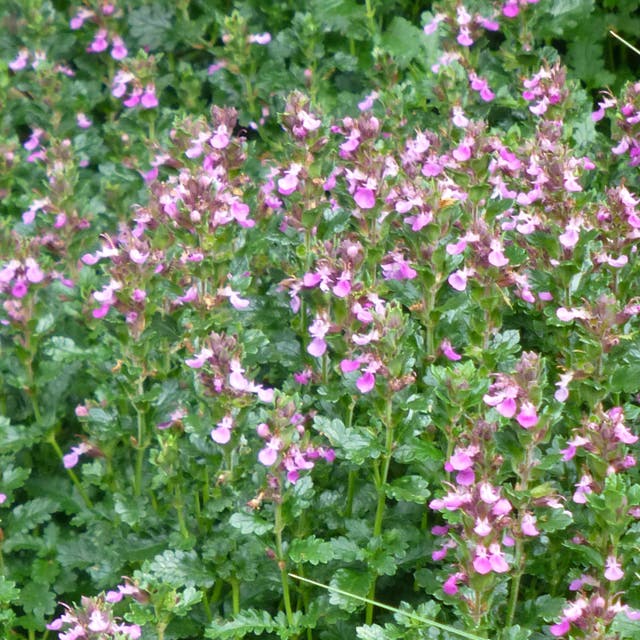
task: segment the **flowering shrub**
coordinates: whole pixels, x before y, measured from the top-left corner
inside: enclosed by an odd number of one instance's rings
[[[606,3],[611,13],[589,3],[533,1],[435,2],[421,15],[410,2],[216,3],[10,1],[0,42],[0,192],[3,208],[0,262],[0,460],[0,627],[7,638],[103,639],[280,638],[635,638],[639,634],[640,599],[636,534],[640,526],[640,480],[637,462],[640,364],[638,278],[640,122],[639,87],[624,65],[609,69],[604,54],[620,51],[593,30],[617,22],[626,34],[622,3]],[[567,44],[562,56],[547,43]]]

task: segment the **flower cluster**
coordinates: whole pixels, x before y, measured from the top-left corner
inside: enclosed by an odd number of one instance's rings
[[[626,470],[636,465],[636,458],[628,452],[628,445],[635,444],[638,440],[638,436],[632,433],[626,425],[622,407],[614,407],[606,411],[599,405],[592,415],[585,418],[580,426],[573,430],[571,439],[567,440],[567,446],[560,452],[564,461],[572,460],[580,450],[587,454],[582,476],[573,495],[574,502],[583,504],[587,502],[587,494],[601,491],[606,476]]]
[[[82,28],[86,21],[91,21],[98,25],[98,29],[86,50],[91,53],[100,53],[108,49],[111,42],[111,56],[116,60],[123,60],[128,54],[128,50],[121,36],[114,32],[107,24],[106,18],[118,17],[117,16],[115,3],[107,1],[101,4],[100,13],[85,7],[80,8],[77,12],[71,19],[69,25],[72,30],[78,30]]]
[[[142,637],[142,630],[138,624],[127,624],[114,617],[110,603],[102,596],[91,598],[82,596],[80,606],[73,607],[63,605],[66,610],[61,616],[46,625],[48,630],[58,632],[58,640],[137,640]]]
[[[629,620],[640,620],[640,611],[635,610],[620,602],[620,594],[610,595],[608,590],[596,579],[587,575],[583,575],[569,585],[569,590],[578,592],[576,598],[565,606],[562,611],[562,616],[558,622],[550,626],[549,630],[554,637],[561,637],[567,635],[570,631],[588,637],[606,637],[607,632],[615,617],[620,613],[624,613]],[[619,567],[614,556],[607,559],[607,566],[604,577],[611,582],[621,578]]]
[[[277,470],[286,472],[286,479],[294,485],[300,477],[300,472],[312,469],[319,458],[331,463],[336,458],[333,449],[313,445],[308,440],[305,424],[307,417],[295,411],[295,404],[291,402],[284,405],[277,406],[271,426],[265,422],[259,424],[256,429],[257,434],[265,441],[264,447],[258,452],[258,461],[264,466],[269,468],[273,475]]]
[[[537,354],[530,352],[524,352],[517,366],[515,374],[511,375],[500,373],[495,374],[494,379],[488,391],[483,397],[483,401],[488,405],[495,408],[498,413],[506,418],[515,418],[519,425],[525,429],[530,429],[536,426],[539,420],[536,405],[533,397],[539,374],[539,360]]]
[[[239,348],[235,339],[229,336],[212,332],[201,349],[194,357],[184,360],[188,367],[199,370],[199,378],[204,387],[206,392],[212,395],[225,394],[232,396],[240,396],[248,394],[256,394],[261,401],[268,403],[273,401],[273,389],[256,384],[245,377],[245,371],[241,364],[239,357]]]
[[[610,93],[604,93],[603,98],[598,104],[598,109],[592,113],[592,119],[596,122],[603,119],[608,109],[616,108],[614,123],[615,131],[614,135],[619,141],[611,150],[613,154],[618,155],[629,154],[629,166],[635,167],[640,165],[640,82],[628,84],[622,96],[618,99]]]

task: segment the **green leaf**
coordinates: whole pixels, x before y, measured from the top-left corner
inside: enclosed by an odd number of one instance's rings
[[[356,627],[356,635],[359,640],[391,640],[399,636],[389,634],[386,629],[376,624],[373,625],[367,625]],[[403,629],[403,635],[405,632]]]
[[[537,522],[542,530],[549,533],[565,529],[573,522],[573,517],[571,513],[563,509],[552,509],[552,510],[539,518]]]
[[[615,368],[610,377],[610,387],[612,392],[632,393],[637,390],[640,377],[640,363],[632,363],[634,364],[623,365]]]
[[[273,529],[273,524],[261,518],[255,513],[238,512],[232,515],[229,520],[230,524],[241,531],[241,533],[246,535],[250,534],[263,535],[269,532]]]
[[[56,504],[51,500],[47,498],[34,498],[34,499],[14,507],[8,519],[7,530],[7,538],[26,532],[47,521],[51,518],[51,514],[56,511]]]
[[[331,441],[332,446],[343,451],[345,458],[357,464],[362,464],[366,459],[379,457],[381,450],[379,445],[373,436],[361,428],[347,428],[340,419],[330,419],[320,416],[316,416],[314,423],[314,427]]]
[[[128,20],[131,34],[138,42],[139,46],[154,49],[158,48],[167,40],[168,34],[171,30],[175,11],[170,4],[162,7],[152,4],[131,10],[128,14]]]
[[[610,632],[617,635],[621,638],[631,638],[634,640],[640,639],[640,622],[631,620],[623,613],[619,613],[615,618],[610,628]]]
[[[418,58],[423,54],[422,45],[425,37],[422,31],[402,16],[395,16],[392,21],[389,27],[382,36],[381,41],[381,47],[392,56],[401,69],[406,68],[414,58]]]
[[[15,583],[6,579],[5,575],[0,575],[0,603],[6,605],[17,600],[20,594],[20,590],[16,588]]]
[[[366,23],[366,11],[364,5],[359,5],[353,0],[313,0],[311,7],[313,14],[316,19],[323,27],[326,31],[337,31],[343,35],[352,38],[360,40],[365,38],[368,34]]]
[[[273,631],[277,626],[273,618],[264,610],[260,611],[252,609],[247,609],[242,611],[231,620],[225,621],[215,621],[206,629],[205,634],[207,638],[223,640],[232,640],[238,638],[243,638],[249,634],[260,634]]]
[[[0,453],[11,453],[16,452],[23,448],[31,446],[38,437],[38,433],[21,425],[12,425],[9,419],[0,415]]]
[[[73,361],[85,356],[85,351],[77,346],[71,338],[60,336],[52,336],[47,342],[45,349],[46,355],[56,362],[66,362]]]
[[[26,612],[31,614],[38,621],[42,623],[45,617],[52,615],[55,610],[56,602],[55,594],[49,590],[49,586],[47,583],[35,582],[31,582],[23,587],[20,593],[19,602]]]
[[[409,475],[394,480],[391,484],[386,486],[386,492],[388,496],[397,500],[401,500],[410,502],[423,503],[431,494],[426,480],[419,476],[415,475]]]
[[[288,551],[288,554],[291,560],[296,563],[309,563],[315,565],[327,563],[333,559],[333,548],[331,542],[316,538],[314,534],[306,538],[293,540]]]
[[[212,586],[214,578],[205,568],[195,551],[168,550],[158,555],[143,568],[144,572],[151,575],[154,581],[158,581],[176,588],[184,586]]]
[[[346,568],[340,568],[336,572],[330,582],[330,586],[336,589],[363,597],[367,595],[371,586],[373,577],[371,573],[369,572]],[[330,603],[350,612],[354,612],[363,605],[360,602],[334,591],[330,591]]]

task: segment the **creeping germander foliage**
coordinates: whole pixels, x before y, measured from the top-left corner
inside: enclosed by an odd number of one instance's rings
[[[521,640],[557,637],[599,640],[639,637],[640,429],[640,85],[633,73],[639,59],[607,30],[633,40],[640,30],[636,1],[528,0],[392,1],[4,0],[0,14],[0,636],[27,640],[184,640],[259,637],[303,640],[452,638]]]

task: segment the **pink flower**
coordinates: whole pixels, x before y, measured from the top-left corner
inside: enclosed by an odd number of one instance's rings
[[[112,39],[112,44],[111,55],[114,59],[118,60],[122,60],[128,55],[128,51],[121,37],[115,34]]]
[[[278,192],[282,195],[288,196],[296,190],[299,182],[298,175],[302,169],[302,166],[294,163],[281,179],[278,180]]]
[[[482,575],[488,574],[492,569],[487,548],[483,545],[477,545],[475,551],[475,555],[473,561],[473,566],[476,572]]]
[[[309,328],[309,332],[313,339],[307,347],[307,352],[314,357],[319,357],[323,356],[327,348],[327,344],[324,339],[330,328],[330,323],[325,319],[319,316],[318,316]]]
[[[76,120],[77,124],[80,128],[84,129],[88,128],[92,126],[92,122],[84,113],[80,112],[76,115]]]
[[[83,442],[76,446],[71,449],[70,453],[63,456],[63,464],[65,468],[69,469],[74,467],[78,464],[79,460],[79,456],[86,453],[92,449],[91,445],[85,442]]]
[[[271,34],[267,32],[260,34],[253,34],[248,37],[248,42],[262,45],[268,45],[271,41]]]
[[[370,94],[362,101],[358,103],[358,109],[361,111],[365,111],[371,109],[375,100],[378,98],[379,93],[375,91]]]
[[[494,543],[489,546],[489,560],[491,568],[495,573],[504,573],[509,570],[509,566],[500,547],[499,543]]]
[[[367,210],[373,208],[375,205],[375,194],[373,190],[365,187],[361,187],[356,190],[354,195],[354,199],[357,205],[361,208]]]
[[[443,591],[448,595],[455,595],[459,590],[457,584],[466,578],[465,573],[457,572],[448,577],[446,581],[443,584]]]
[[[469,447],[463,448],[459,446],[455,446],[454,453],[449,460],[448,464],[451,468],[450,470],[460,471],[468,469],[473,466],[473,455],[476,455],[478,451],[477,447]]]
[[[483,537],[487,536],[492,532],[492,528],[487,518],[482,518],[478,517],[475,522],[474,531],[478,536]]]
[[[155,85],[152,83],[146,85],[145,89],[140,98],[140,103],[144,108],[148,109],[152,108],[157,107],[159,103],[155,91]]]
[[[620,564],[614,555],[609,555],[606,560],[605,565],[605,569],[604,576],[607,580],[612,581],[618,581],[624,577],[624,573],[621,568]]]
[[[219,444],[225,444],[229,442],[231,437],[231,430],[233,426],[233,418],[229,415],[227,415],[218,423],[216,428],[212,430],[210,434],[213,441]]]
[[[517,422],[524,428],[528,429],[535,426],[538,422],[538,418],[535,406],[529,401],[523,401],[521,405],[520,411],[516,417]]]
[[[14,72],[25,68],[28,61],[29,53],[27,49],[21,49],[16,57],[13,61],[9,62],[8,67]]]
[[[217,127],[210,141],[211,146],[215,149],[221,150],[226,148],[230,144],[231,138],[227,126],[222,124]]]
[[[521,530],[524,535],[529,536],[538,536],[540,532],[536,527],[536,520],[535,516],[529,513],[525,513],[522,518],[521,523]]]
[[[398,280],[413,279],[417,277],[417,273],[415,269],[412,268],[402,255],[397,252],[393,252],[386,258],[391,258],[393,262],[388,262],[381,265],[383,276],[385,280]]]
[[[470,47],[474,42],[470,35],[470,31],[469,31],[468,27],[461,27],[460,31],[457,37],[457,41],[460,45]]]
[[[365,371],[362,376],[360,376],[356,382],[356,385],[359,391],[364,394],[370,392],[374,388],[375,384],[375,376],[369,371]]]
[[[87,49],[88,52],[98,53],[106,50],[108,46],[107,33],[107,29],[99,29],[96,33],[92,42]]]
[[[552,635],[558,637],[565,635],[569,631],[570,627],[570,622],[566,618],[562,618],[560,622],[550,626],[549,630]]]
[[[449,276],[447,280],[451,287],[456,290],[461,292],[465,290],[467,285],[468,276],[472,275],[473,271],[469,269],[464,268],[454,272]]]
[[[265,447],[258,453],[258,459],[261,464],[268,467],[273,465],[276,461],[278,457],[278,453],[282,446],[282,442],[279,437],[274,436],[269,441]]]
[[[213,356],[213,351],[207,348],[203,348],[195,357],[185,360],[185,363],[191,368],[197,369],[202,368],[209,358]]]

